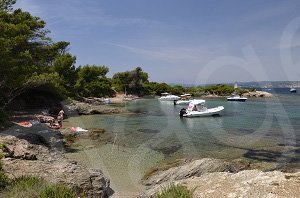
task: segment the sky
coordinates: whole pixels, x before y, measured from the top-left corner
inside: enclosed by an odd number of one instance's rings
[[[103,65],[109,67],[109,77],[118,72],[131,70],[139,66],[148,73],[151,81],[184,84],[197,84],[262,81],[300,80],[300,0],[294,0],[157,0],[18,0],[14,8],[21,8],[42,19],[46,22],[46,28],[51,31],[50,36],[55,41],[63,40],[70,42],[69,52],[76,56],[76,66],[88,64]]]

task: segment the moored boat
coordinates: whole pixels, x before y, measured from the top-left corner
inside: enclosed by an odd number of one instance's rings
[[[227,101],[233,101],[244,102],[248,99],[246,97],[242,97],[236,94],[238,93],[234,92],[233,92],[230,97],[227,98]]]
[[[179,100],[174,100],[174,105],[187,105],[192,101],[194,100],[191,98],[191,94],[184,94],[182,95],[181,95]]]
[[[189,103],[188,109],[182,108],[179,114],[182,117],[197,117],[210,116],[219,115],[221,111],[225,110],[223,106],[219,106],[214,108],[207,108],[205,105],[205,100],[194,100]]]
[[[167,101],[171,101],[178,100],[181,98],[179,97],[178,96],[167,93],[161,93],[162,96],[158,99],[160,100]]]
[[[227,101],[233,101],[244,102],[248,99],[246,97],[242,97],[237,95],[233,95],[229,97],[228,96]]]
[[[292,93],[297,93],[297,90],[295,88],[291,88],[290,91]]]

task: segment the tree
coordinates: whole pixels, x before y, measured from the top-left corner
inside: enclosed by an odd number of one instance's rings
[[[170,92],[171,90],[171,86],[167,85],[169,84],[164,83],[160,83],[156,86],[155,91],[156,91],[156,95],[160,95],[162,93],[166,92]]]
[[[128,94],[134,94],[140,96],[147,94],[147,90],[145,88],[145,83],[148,83],[148,73],[144,72],[143,71],[141,67],[138,67],[131,71],[121,72],[120,72],[113,75],[113,82],[114,88],[118,91],[122,91],[126,90]]]
[[[40,82],[35,81],[36,77],[46,74],[57,76],[62,79],[55,78],[60,84],[60,86],[72,93],[71,89],[76,80],[75,57],[67,53],[68,42],[63,41],[55,43],[46,35],[50,32],[45,27],[45,22],[39,18],[34,16],[27,12],[23,12],[21,9],[13,10],[12,7],[15,2],[14,0],[0,0],[0,67],[0,106],[5,104],[13,98],[22,90],[26,88],[25,84],[31,83],[31,85],[36,82],[40,86]],[[49,82],[42,81],[47,84]]]
[[[13,10],[13,6],[16,2],[16,0],[0,0],[0,10],[7,12],[9,12]]]
[[[106,77],[106,73],[107,74],[109,70],[107,67],[103,66],[89,65],[85,65],[85,66],[78,68],[78,79],[77,79],[75,87],[78,92],[79,95],[87,97],[88,96],[101,97],[108,96],[112,95],[113,91],[111,87],[111,80]]]
[[[63,81],[63,84],[66,88],[68,90],[71,92],[73,91],[73,87],[76,82],[77,76],[77,71],[75,65],[76,59],[77,58],[68,53],[66,54],[60,55],[55,59],[53,64],[50,70],[57,73]]]
[[[177,85],[175,87],[174,85],[171,89],[172,94],[179,95],[183,94],[184,92],[185,94],[185,88],[181,87],[183,86]]]

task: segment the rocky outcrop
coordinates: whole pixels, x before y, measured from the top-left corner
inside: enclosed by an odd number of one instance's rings
[[[64,106],[65,113],[70,116],[75,115],[83,115],[102,114],[113,114],[125,112],[125,110],[121,108],[108,107],[104,105],[98,105],[86,103],[87,102],[72,101],[71,103]]]
[[[179,184],[185,186],[189,189],[194,191],[193,197],[256,197],[298,197],[300,193],[300,172],[296,173],[283,173],[279,171],[264,172],[257,170],[244,170],[249,168],[250,164],[245,161],[238,161],[231,163],[220,160],[204,158],[204,159],[192,161],[178,167],[171,168],[165,171],[159,172],[149,178],[145,183],[148,187],[148,190],[143,194],[139,196],[142,198],[156,197],[154,195],[163,189],[168,187],[170,183]]]
[[[40,177],[52,183],[57,183],[61,182],[75,189],[78,193],[87,195],[85,197],[107,197],[113,192],[110,188],[110,181],[103,174],[100,170],[89,169],[83,166],[64,158],[63,153],[44,144],[44,142],[39,142],[39,144],[35,144],[29,143],[30,137],[26,139],[17,136],[5,135],[1,134],[0,139],[1,151],[5,157],[2,161],[4,171],[12,178],[24,175],[30,175]]]
[[[144,182],[145,185],[150,186],[172,181],[180,180],[188,178],[195,176],[199,177],[200,176],[207,173],[218,172],[237,172],[244,169],[248,168],[250,164],[247,162],[239,162],[235,163],[227,162],[223,160],[216,159],[204,158],[205,159],[196,160],[189,162],[186,163],[180,166],[171,168],[167,170],[158,172],[145,181]]]
[[[270,93],[263,91],[253,91],[255,92],[250,92],[242,94],[242,96],[247,97],[272,97],[274,96]]]
[[[188,189],[192,190],[194,189],[193,197],[228,197],[232,198],[245,197],[251,197],[255,198],[260,197],[299,197],[300,193],[300,172],[296,173],[284,173],[277,171],[268,172],[264,172],[257,170],[246,170],[238,173],[218,172],[205,174],[199,177],[193,177],[173,182],[176,184],[187,186]],[[152,197],[164,187],[166,187],[171,183],[163,183],[165,184],[158,185],[152,188],[140,197]]]

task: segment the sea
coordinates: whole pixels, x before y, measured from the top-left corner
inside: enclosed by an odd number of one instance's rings
[[[300,169],[300,90],[296,93],[290,93],[288,88],[276,88],[271,89],[259,89],[274,94],[273,98],[250,98],[245,102],[230,102],[223,98],[211,99],[205,97],[207,107],[224,106],[224,111],[219,117],[181,118],[178,111],[185,106],[174,105],[173,102],[161,101],[157,99],[140,99],[125,103],[122,107],[132,113],[125,114],[103,115],[94,115],[75,117],[68,119],[68,125],[80,124],[84,128],[102,128],[114,134],[114,140],[111,144],[86,146],[92,142],[83,141],[78,143],[78,152],[70,153],[69,158],[77,160],[81,160],[95,168],[99,168],[112,177],[120,177],[120,169],[124,169],[123,174],[131,175],[134,171],[139,173],[134,180],[138,182],[149,169],[169,161],[180,159],[190,159],[213,158],[232,160],[241,159],[267,167],[271,170],[278,169]],[[118,176],[113,176],[116,171]]]

